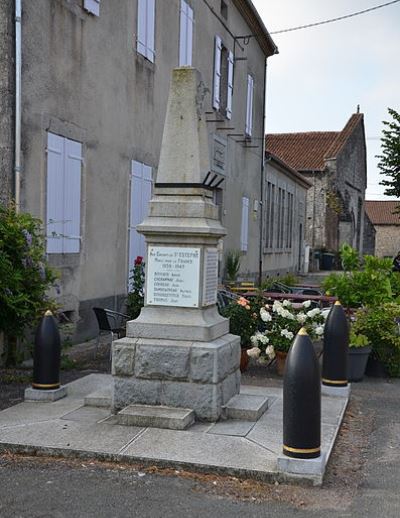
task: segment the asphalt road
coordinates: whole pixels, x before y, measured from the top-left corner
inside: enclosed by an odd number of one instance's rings
[[[0,517],[46,518],[129,517],[240,517],[360,517],[400,518],[400,381],[370,380],[353,386],[351,405],[329,467],[323,488],[300,488],[295,486],[262,484],[254,481],[240,481],[232,478],[198,475],[172,471],[144,470],[137,466],[91,463],[87,461],[28,457],[9,455],[0,455]]]

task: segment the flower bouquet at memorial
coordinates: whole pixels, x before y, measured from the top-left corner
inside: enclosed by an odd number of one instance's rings
[[[324,331],[324,324],[325,320],[319,308],[311,308],[311,301],[306,301],[299,305],[294,306],[289,300],[274,301],[273,305],[265,305],[259,310],[260,321],[259,328],[251,337],[252,348],[247,351],[248,356],[257,359],[260,364],[268,363],[277,356],[285,356],[300,328],[304,327],[312,340],[320,339]]]
[[[134,263],[129,280],[130,282],[130,290],[128,294],[127,303],[127,312],[130,318],[134,319],[138,317],[144,304],[144,294],[145,272],[145,264],[143,261],[143,257],[137,256]]]
[[[230,319],[230,333],[240,336],[241,343],[241,347],[246,349],[251,347],[251,338],[257,329],[257,323],[258,317],[257,310],[253,306],[252,302],[243,297],[239,297],[238,299],[233,301],[227,306],[221,309],[221,315]]]

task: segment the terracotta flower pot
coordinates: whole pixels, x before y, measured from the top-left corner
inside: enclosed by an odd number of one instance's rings
[[[276,367],[277,373],[279,376],[283,376],[286,360],[288,352],[277,351],[275,352],[276,358]]]
[[[241,350],[240,369],[241,372],[245,372],[247,369],[249,362],[249,357],[247,353],[247,349],[246,348],[242,348]]]

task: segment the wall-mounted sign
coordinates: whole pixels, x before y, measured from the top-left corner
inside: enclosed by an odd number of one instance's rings
[[[147,278],[146,285],[147,305],[177,306],[175,307],[198,307],[199,303],[200,261],[200,248],[149,246],[148,251]]]

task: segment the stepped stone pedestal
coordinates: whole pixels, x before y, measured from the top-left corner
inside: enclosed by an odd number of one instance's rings
[[[240,391],[240,338],[229,333],[229,321],[218,314],[216,303],[218,274],[218,241],[226,233],[219,220],[218,209],[213,200],[214,193],[212,187],[205,185],[210,171],[207,133],[202,103],[206,90],[197,71],[186,66],[173,70],[157,178],[147,217],[136,229],[144,235],[147,244],[145,306],[137,319],[128,323],[126,338],[115,341],[112,348],[113,408],[115,413],[132,404],[177,407],[192,410],[197,419],[215,421],[222,415],[224,406]]]

